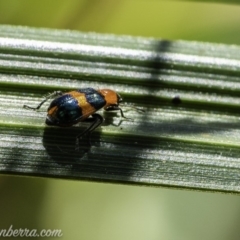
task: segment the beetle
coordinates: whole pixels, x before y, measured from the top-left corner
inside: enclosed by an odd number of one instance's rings
[[[103,117],[95,112],[103,108],[107,111],[112,111],[117,110],[121,112],[121,117],[126,118],[124,115],[122,109],[118,106],[122,101],[121,97],[118,93],[113,90],[109,89],[102,89],[96,90],[92,88],[80,88],[82,89],[75,90],[68,92],[64,93],[60,91],[56,91],[50,94],[36,107],[31,107],[27,105],[23,105],[23,107],[29,109],[36,110],[40,109],[45,102],[51,98],[54,98],[50,104],[47,111],[47,115],[45,123],[48,125],[63,127],[69,127],[80,122],[87,121],[92,123],[90,126],[77,136],[77,141],[82,135],[88,134],[90,144],[90,136],[93,131],[103,122]]]

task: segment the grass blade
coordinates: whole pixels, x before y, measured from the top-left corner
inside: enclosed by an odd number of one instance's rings
[[[0,26],[0,172],[2,173],[64,178],[145,185],[233,192],[240,192],[239,178],[240,172],[240,125],[239,121],[240,65],[240,47],[193,42],[159,40],[124,36],[105,35],[90,33],[5,26]],[[93,146],[89,148],[83,140],[79,153],[74,151],[75,135],[87,127],[86,123],[70,128],[45,127],[47,102],[41,111],[35,112],[21,108],[25,104],[36,106],[48,92],[58,90],[67,91],[88,86],[95,88],[110,88],[119,92],[127,104],[122,106],[126,116],[135,121],[121,121],[119,113],[102,113],[106,119],[103,126],[95,131],[92,136]],[[140,108],[146,112],[135,111],[132,106]]]

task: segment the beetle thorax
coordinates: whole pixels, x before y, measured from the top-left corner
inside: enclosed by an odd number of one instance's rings
[[[119,105],[119,95],[114,91],[110,89],[100,89],[99,91],[104,97],[106,101],[106,107],[113,105]]]

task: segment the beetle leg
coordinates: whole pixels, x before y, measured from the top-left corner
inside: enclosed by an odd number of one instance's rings
[[[121,118],[122,117],[126,119],[130,119],[126,117],[125,117],[122,110],[119,106],[113,105],[114,106],[110,106],[104,109],[107,111],[112,111],[119,110],[121,114]]]
[[[99,126],[101,125],[103,121],[103,117],[101,115],[97,114],[93,114],[92,117],[92,118],[87,119],[84,121],[92,122],[92,124],[86,129],[78,135],[77,134],[76,140],[77,138],[77,146],[79,143],[79,139],[83,136],[87,134],[88,136],[89,145],[91,145],[90,137],[92,132]]]
[[[27,105],[23,105],[23,108],[35,110],[41,109],[40,108],[45,102],[51,98],[56,97],[54,96],[59,96],[63,94],[61,91],[54,91],[54,92],[46,96],[46,98],[42,101],[40,103],[37,107],[31,107]]]

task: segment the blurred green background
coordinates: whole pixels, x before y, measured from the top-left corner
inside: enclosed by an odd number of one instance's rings
[[[220,240],[231,239],[239,239],[240,231],[238,224],[240,217],[240,199],[238,195],[228,195],[217,193],[193,192],[192,191],[142,187],[60,180],[6,176],[1,176],[0,181],[1,194],[0,201],[0,229],[4,228],[8,229],[11,224],[14,228],[61,229],[63,233],[62,239],[106,240],[110,239],[169,240],[176,239],[181,240],[216,239]],[[0,0],[0,24],[23,25],[27,26],[66,29],[126,35],[143,36],[168,39],[177,39],[234,44],[240,44],[240,33],[239,29],[240,15],[240,5],[187,1],[189,2],[179,1],[144,0],[140,1],[122,0],[50,0]]]

